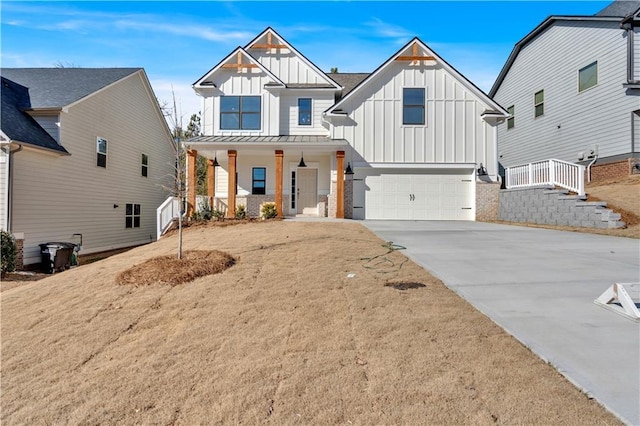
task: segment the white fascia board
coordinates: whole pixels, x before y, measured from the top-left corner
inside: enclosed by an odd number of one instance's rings
[[[289,50],[293,52],[306,64],[313,69],[329,84],[333,85],[337,89],[344,89],[339,84],[329,77],[319,68],[315,64],[309,60],[301,53],[296,49],[280,35],[271,27],[267,27],[265,30],[248,43],[245,47],[245,49],[249,49],[256,41],[264,36],[270,32],[280,40],[281,44],[286,45]]]
[[[252,56],[245,50],[241,47],[239,47],[233,51],[222,60],[214,67],[196,82],[192,86],[195,90],[204,89],[208,89],[215,88],[215,86],[206,85],[202,85],[202,82],[210,77],[222,68],[222,66],[239,52],[252,63],[258,66],[258,68],[268,75],[273,81],[284,87],[285,85],[282,81],[269,70],[261,63]]]
[[[389,169],[451,169],[472,170],[476,168],[476,163],[376,163],[356,162],[353,167],[366,168]]]

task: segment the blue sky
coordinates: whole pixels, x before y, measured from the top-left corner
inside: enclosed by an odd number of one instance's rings
[[[608,5],[608,1],[447,1],[373,2],[357,1],[289,2],[148,1],[136,2],[124,1],[24,2],[3,0],[0,5],[1,19],[1,66],[6,67],[51,67],[57,65],[88,67],[144,67],[160,102],[170,102],[172,86],[186,125],[190,114],[198,111],[200,102],[190,85],[239,45],[243,46],[269,25],[308,58],[326,72],[334,66],[341,72],[371,72],[409,41],[416,36],[483,90],[488,92],[514,45],[549,15],[591,15]]]

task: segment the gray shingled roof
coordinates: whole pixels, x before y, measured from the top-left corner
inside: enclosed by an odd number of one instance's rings
[[[56,142],[33,118],[23,111],[24,108],[28,108],[30,105],[28,89],[14,82],[2,77],[0,94],[1,102],[0,127],[3,133],[10,139],[26,143],[31,145],[64,153],[68,153],[65,149]]]
[[[600,11],[595,14],[595,16],[606,16],[619,17],[623,18],[637,11],[640,7],[640,1],[620,0],[616,0],[606,7]]]
[[[357,86],[365,79],[371,74],[367,73],[329,73],[328,75],[335,81],[342,86],[343,86],[342,97],[346,96],[347,94]]]
[[[31,101],[31,108],[60,108],[70,104],[119,80],[142,69],[143,68],[0,68],[0,75],[29,89],[29,93]]]

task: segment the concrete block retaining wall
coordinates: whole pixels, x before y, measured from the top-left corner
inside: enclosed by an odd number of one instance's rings
[[[576,195],[569,195],[567,190],[558,190],[548,187],[537,187],[539,188],[508,189],[500,191],[499,219],[503,221],[593,228],[617,228],[624,227],[625,223],[620,221],[620,215],[606,208],[606,202],[587,202],[584,197],[580,197]]]

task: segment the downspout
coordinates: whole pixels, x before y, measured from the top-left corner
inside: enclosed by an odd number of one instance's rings
[[[598,155],[595,155],[593,159],[589,164],[587,167],[587,173],[588,183],[592,182],[591,181],[591,167],[596,161],[598,157]]]
[[[13,192],[13,155],[23,150],[23,144],[18,144],[18,149],[14,150],[9,149],[8,168],[7,196],[7,206],[6,204],[7,212],[7,231],[12,233],[12,228]]]
[[[620,28],[626,31],[627,35],[627,83],[630,84],[635,82],[634,75],[634,39],[633,26],[628,22],[624,22],[620,24]]]

